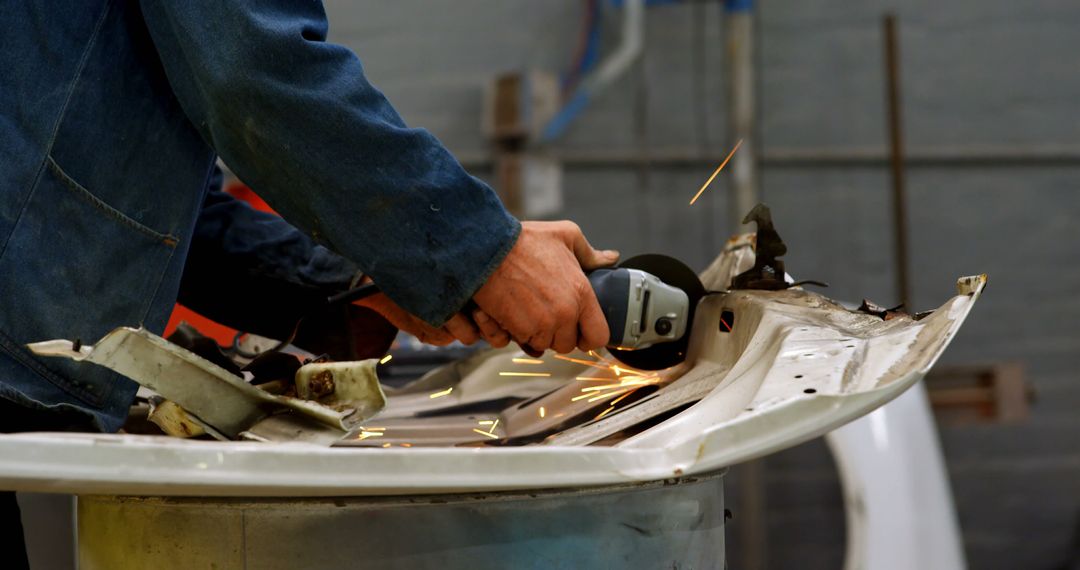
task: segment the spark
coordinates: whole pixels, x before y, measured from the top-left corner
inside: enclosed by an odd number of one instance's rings
[[[613,407],[620,401],[631,395],[632,391],[621,396],[615,400],[612,401],[609,405]]]
[[[474,428],[472,431],[486,436],[493,439],[499,439],[499,436],[489,432]]]
[[[724,160],[704,184],[695,196],[694,196],[690,202],[692,206],[712,182],[729,161],[742,144],[742,139],[740,139]]]
[[[542,373],[520,372],[500,372],[499,375],[502,376],[530,377],[550,377],[552,373]]]
[[[598,419],[615,409],[615,405],[643,386],[660,384],[661,377],[655,372],[644,372],[624,367],[609,360],[594,351],[589,351],[588,355],[597,360],[587,360],[558,355],[554,356],[559,359],[600,369],[613,373],[615,377],[605,376],[579,376],[574,378],[579,381],[592,382],[601,382],[602,384],[585,387],[580,389],[580,394],[571,398],[571,402],[583,400],[589,403],[615,398],[609,403],[609,407],[594,419]],[[540,417],[544,417],[545,411],[541,408]]]
[[[445,390],[433,393],[428,396],[432,399],[449,395],[453,391],[453,387],[450,387]]]
[[[384,448],[388,448],[392,446],[392,444],[390,443],[386,443],[381,446]]]
[[[546,415],[546,411],[545,407],[541,406],[538,411],[539,417],[543,419]]]
[[[598,420],[600,419],[615,409],[614,407],[608,407],[598,415],[594,418],[594,420]]]
[[[413,446],[411,443],[402,443],[401,446],[404,447],[409,448]]]
[[[516,358],[512,358],[512,362],[519,364],[530,364],[534,365],[539,364],[544,364],[545,361],[538,359],[514,357]]]
[[[477,422],[481,426],[486,426],[486,429],[475,428],[471,431],[482,434],[493,439],[499,439],[499,436],[494,432],[500,421],[498,417],[497,419],[481,420]]]
[[[593,351],[589,351],[589,354],[605,365],[609,367],[617,365],[616,363]]]
[[[608,370],[609,366],[596,361],[592,361],[563,356],[564,355],[555,355],[555,358],[579,364],[587,365],[592,367],[599,368],[604,370]]]
[[[628,387],[638,387],[654,383],[655,382],[637,381],[632,381],[628,382],[623,382],[614,384],[610,384],[598,386],[594,386],[580,389],[582,393],[600,391],[615,389],[620,389]]]
[[[627,390],[627,391],[617,398],[609,403],[607,408],[595,417],[594,416],[594,421],[602,418],[608,414],[616,409],[616,406],[619,402],[628,397],[636,391],[637,389]],[[589,400],[590,402],[593,400]]]
[[[392,360],[393,356],[392,354],[388,354],[379,360],[379,364],[385,364],[391,360]]]
[[[384,431],[387,429],[384,427],[368,427],[360,426],[361,431]]]
[[[602,400],[618,395],[623,394],[628,394],[636,389],[624,389],[626,390],[615,391],[599,395],[595,395],[587,400],[588,404],[589,403]]]
[[[374,437],[381,437],[386,434],[381,431],[377,431],[365,430],[361,428],[362,430],[356,440],[362,441]]]
[[[588,403],[601,400],[635,390],[636,388],[631,387],[619,390],[615,390],[600,394],[590,393],[582,394],[571,399],[571,401],[576,401],[586,399]]]

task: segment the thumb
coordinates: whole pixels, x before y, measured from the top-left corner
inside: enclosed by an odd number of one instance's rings
[[[587,271],[590,270],[613,265],[618,261],[620,253],[614,250],[607,250],[601,251],[593,248],[579,229],[573,233],[571,247],[576,258],[583,269]]]

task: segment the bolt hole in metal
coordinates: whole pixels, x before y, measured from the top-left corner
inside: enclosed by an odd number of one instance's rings
[[[803,375],[799,374],[800,375],[795,375],[794,378],[799,379],[803,378]]]
[[[729,310],[724,310],[721,314],[719,322],[719,328],[720,332],[725,333],[731,332],[735,322],[735,316],[733,312]]]
[[[813,394],[817,392],[816,389],[810,388],[808,388],[803,390],[803,392],[807,394]]]

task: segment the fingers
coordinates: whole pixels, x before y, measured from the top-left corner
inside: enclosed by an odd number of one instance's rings
[[[554,337],[555,331],[552,326],[543,327],[526,340],[526,344],[532,349],[541,353],[549,348],[551,348]]]
[[[421,323],[411,328],[413,330],[403,329],[417,337],[423,343],[438,346],[446,346],[452,343],[455,339],[453,335],[442,329],[437,329],[425,323]]]
[[[480,337],[480,332],[469,318],[459,313],[454,316],[444,325],[444,329],[457,339],[466,345],[473,345]]]
[[[509,343],[510,339],[509,333],[505,330],[493,319],[481,309],[475,309],[472,314],[473,320],[479,328],[481,336],[492,346],[496,348],[500,348],[504,347]]]
[[[569,323],[559,328],[555,333],[551,348],[562,355],[573,351],[576,347],[578,343],[578,328],[577,324],[573,322]]]
[[[544,355],[544,351],[540,350],[539,351],[532,348],[527,344],[518,343],[520,348],[529,356],[533,358],[538,358]]]
[[[606,344],[609,336],[607,326],[591,288],[582,271],[615,264],[620,256],[614,251],[596,251],[589,243],[575,223],[565,222],[523,222],[521,234],[512,249],[473,297],[482,312],[473,315],[482,336],[495,346],[501,346],[513,339],[532,355],[550,348],[562,353],[570,352],[577,346],[597,348]]]
[[[578,340],[578,347],[584,351],[595,350],[600,348],[607,344],[610,339],[611,333],[596,297],[589,291],[587,295],[583,295],[582,303],[583,305],[579,322],[580,336]]]
[[[578,343],[579,316],[582,312],[583,301],[589,298],[593,298],[595,303],[595,297],[587,280],[579,275],[574,278],[575,282],[573,298],[567,299],[567,302],[553,308],[556,329],[553,336],[551,348],[557,352],[563,354],[573,351]]]
[[[582,268],[586,271],[615,264],[619,258],[619,253],[614,250],[597,250],[592,247],[577,225],[571,222],[567,222],[566,232],[569,239],[569,245]]]

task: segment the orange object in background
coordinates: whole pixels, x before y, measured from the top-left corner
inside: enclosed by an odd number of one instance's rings
[[[237,331],[203,316],[196,312],[177,303],[169,319],[164,335],[166,337],[173,333],[181,322],[186,322],[194,327],[201,333],[213,339],[219,344],[225,346],[231,346]],[[276,214],[273,209],[247,186],[240,182],[236,181],[225,186],[225,191],[234,197],[244,201],[259,211]]]
[[[213,339],[221,346],[231,346],[237,331],[201,315],[177,303],[174,308],[165,331],[165,338],[173,333],[181,322],[185,322],[192,326],[204,335]]]

